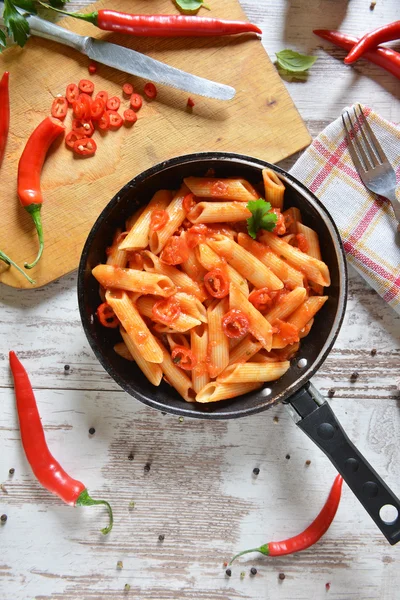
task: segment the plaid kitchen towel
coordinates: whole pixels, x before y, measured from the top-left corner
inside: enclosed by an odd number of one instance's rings
[[[400,236],[396,234],[397,223],[390,202],[368,191],[362,183],[348,151],[341,116],[323,131],[297,161],[290,172],[313,192],[325,206],[333,218],[340,232],[348,261],[386,302],[400,314]],[[385,120],[369,108],[362,107],[373,130],[396,173],[398,185],[400,180],[400,127]],[[400,198],[400,188],[396,196]]]

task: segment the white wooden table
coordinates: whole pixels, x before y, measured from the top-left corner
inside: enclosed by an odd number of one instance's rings
[[[327,458],[296,428],[282,406],[256,416],[230,422],[183,420],[147,409],[120,390],[99,365],[87,343],[80,323],[76,295],[75,273],[43,289],[20,292],[1,286],[0,357],[0,513],[7,513],[8,521],[0,527],[0,600],[56,599],[93,600],[117,599],[152,600],[321,599],[396,600],[400,593],[399,547],[390,547],[346,486],[335,521],[323,540],[306,552],[278,559],[250,557],[233,567],[231,579],[226,577],[223,564],[235,551],[299,533],[313,518],[323,503],[336,473]],[[400,494],[400,417],[399,413],[400,319],[355,273],[351,273],[348,308],[342,331],[331,354],[313,381],[325,395],[330,387],[336,390],[331,403],[347,432],[394,491]],[[312,28],[331,27],[358,34],[399,17],[398,0],[379,0],[373,13],[367,0],[242,0],[248,17],[264,30],[264,46],[270,54],[287,47],[319,56],[307,82],[286,84],[313,136],[341,112],[344,106],[360,100],[393,121],[400,121],[399,82],[387,73],[365,63],[347,69],[340,60],[345,54],[311,35]],[[54,454],[71,474],[84,481],[94,497],[107,497],[115,509],[115,526],[107,538],[98,531],[108,520],[102,508],[71,509],[37,484],[23,455],[8,364],[8,349],[15,349],[32,377],[48,441]],[[352,384],[349,375],[357,369],[360,375]],[[257,576],[249,576],[250,566],[257,566]],[[292,157],[281,164],[288,169],[294,161]],[[261,468],[257,478],[252,473],[253,467]]]

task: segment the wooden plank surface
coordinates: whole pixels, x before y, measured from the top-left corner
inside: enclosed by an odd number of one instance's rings
[[[94,134],[98,144],[96,155],[89,159],[78,159],[59,139],[44,166],[42,185],[45,200],[42,215],[45,237],[45,251],[41,260],[31,273],[39,287],[75,269],[78,264],[82,248],[91,227],[103,208],[120,189],[138,173],[168,158],[197,151],[224,150],[243,153],[274,162],[284,158],[308,145],[311,138],[281,80],[257,36],[247,35],[219,38],[178,38],[172,39],[136,38],[103,32],[86,22],[67,19],[62,21],[63,26],[83,35],[91,35],[132,48],[185,71],[233,86],[237,91],[235,98],[229,102],[208,99],[193,95],[196,105],[191,111],[186,108],[188,93],[160,85],[157,100],[144,103],[134,128],[121,127],[117,132],[109,131],[106,135]],[[64,46],[37,37],[30,40],[24,50],[13,48],[0,57],[0,70],[10,69],[11,122],[10,139],[2,169],[2,192],[8,201],[3,203],[2,222],[7,235],[2,240],[2,249],[19,264],[33,260],[37,252],[37,239],[30,217],[16,200],[16,174],[21,153],[30,133],[49,112],[54,97],[65,92],[67,84],[89,77],[87,69],[90,59]],[[129,81],[142,94],[144,81],[99,64],[98,71],[92,78],[96,93],[102,89],[121,98],[123,82]],[[136,0],[134,9],[140,13],[154,12],[158,13],[177,12],[169,0]],[[237,0],[220,0],[212,14],[238,19],[246,18]],[[28,288],[32,285],[13,268],[0,273],[0,281],[14,287]],[[126,11],[132,10],[131,0],[114,0],[113,8]],[[130,106],[126,98],[121,105],[121,112]],[[107,0],[102,0],[94,8],[108,6]],[[69,130],[72,117],[72,111],[65,123]]]
[[[389,546],[346,486],[337,516],[330,530],[317,546],[297,555],[274,560],[250,556],[234,567],[231,579],[225,578],[223,564],[235,551],[296,533],[309,523],[323,503],[335,473],[327,458],[297,429],[281,406],[254,417],[228,422],[181,421],[140,405],[120,390],[99,365],[88,346],[80,324],[76,298],[76,276],[72,274],[40,290],[20,291],[0,285],[0,407],[0,513],[8,514],[8,522],[0,528],[0,600],[28,600],[293,600],[398,600],[400,584],[399,548]],[[400,319],[358,275],[351,272],[347,314],[334,349],[312,381],[325,396],[332,386],[336,394],[330,402],[347,433],[390,486],[400,495],[400,391]],[[303,0],[247,0],[242,3],[248,18],[265,29],[263,42],[270,55],[286,46],[318,56],[308,82],[285,84],[314,136],[347,105],[357,100],[370,105],[387,119],[400,121],[399,83],[373,66],[363,65],[352,69],[342,66],[343,52],[326,53],[308,32],[313,27],[339,27],[357,34],[397,18],[397,1],[379,1],[373,13],[365,1],[340,2],[309,0],[305,8]],[[17,350],[31,374],[51,450],[71,474],[85,481],[93,495],[111,499],[116,515],[115,529],[107,540],[98,532],[107,519],[101,508],[74,509],[64,506],[36,483],[22,453],[7,358],[9,348]],[[249,567],[257,566],[257,576],[249,577]],[[350,374],[357,370],[360,377],[352,384]],[[257,479],[251,474],[254,467],[261,468]],[[117,560],[123,560],[123,570],[116,570]],[[87,433],[91,426],[97,428],[94,437]],[[7,474],[10,466],[16,469],[13,478]],[[277,577],[281,571],[287,576],[282,583]],[[159,533],[165,534],[165,542],[158,542]],[[293,159],[280,164],[289,169]],[[128,593],[124,591],[125,582],[132,586]],[[72,365],[67,375],[64,364]]]

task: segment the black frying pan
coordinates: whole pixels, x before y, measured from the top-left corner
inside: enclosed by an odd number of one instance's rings
[[[212,152],[189,155],[168,160],[155,166],[134,178],[114,197],[103,211],[92,228],[83,250],[78,273],[78,298],[82,323],[89,342],[99,361],[117,383],[132,396],[147,405],[162,411],[189,417],[208,419],[229,419],[255,414],[281,402],[287,405],[296,423],[327,455],[392,546],[400,540],[400,502],[347,437],[329,405],[309,381],[331,350],[339,331],[345,312],[347,289],[347,275],[345,258],[340,238],[334,222],[324,207],[310,191],[282,169],[260,160],[236,154]],[[240,176],[257,185],[262,181],[261,169],[265,167],[273,168],[282,178],[286,186],[285,206],[297,206],[301,211],[304,222],[318,232],[324,260],[329,267],[332,283],[328,289],[329,299],[316,317],[310,333],[302,342],[299,353],[291,362],[291,367],[279,381],[268,383],[261,389],[234,399],[204,405],[187,403],[164,381],[159,387],[153,386],[135,365],[118,356],[112,348],[120,340],[118,331],[101,327],[94,317],[99,301],[98,283],[91,274],[92,268],[105,260],[105,250],[111,243],[116,227],[124,227],[125,219],[135,211],[138,206],[146,204],[157,190],[162,188],[177,189],[185,176],[202,176],[211,167],[219,177]],[[389,522],[380,517],[381,508],[389,504],[398,515]]]

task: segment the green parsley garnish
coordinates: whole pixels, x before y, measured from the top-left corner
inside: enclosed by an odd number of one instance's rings
[[[273,231],[277,222],[277,214],[269,212],[271,208],[271,204],[261,198],[257,200],[248,202],[247,207],[253,215],[247,219],[247,227],[249,235],[254,239],[256,239],[256,235],[259,230],[262,229],[269,231]]]
[[[203,0],[175,0],[175,2],[179,9],[183,12],[192,12],[197,11],[202,7],[208,9],[206,10],[210,10],[209,6],[205,5]]]
[[[4,0],[4,10],[3,15],[4,23],[7,29],[8,35],[13,38],[16,43],[22,47],[24,46],[28,38],[30,29],[27,21],[25,17],[19,13],[13,2],[10,0]]]

